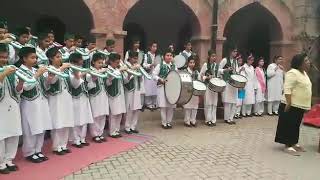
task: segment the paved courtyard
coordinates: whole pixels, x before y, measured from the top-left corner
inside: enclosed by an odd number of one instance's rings
[[[108,159],[93,164],[64,178],[70,180],[74,179],[79,180],[99,179],[122,180],[158,180],[167,179],[178,180],[182,179],[187,180],[199,180],[203,179],[207,180],[223,180],[227,179],[238,180],[264,179],[265,180],[316,180],[320,179],[320,153],[317,153],[317,147],[319,139],[319,129],[303,126],[301,132],[300,144],[306,148],[307,152],[298,157],[291,156],[286,154],[281,151],[282,146],[273,142],[277,119],[276,117],[248,118],[239,120],[237,124],[232,126],[219,122],[216,127],[210,128],[204,125],[202,120],[200,120],[197,128],[188,128],[183,126],[182,113],[177,113],[174,128],[171,130],[164,130],[160,128],[160,117],[158,112],[151,113],[147,112],[141,114],[143,121],[140,121],[140,130],[142,134],[153,136],[152,140],[139,146],[132,150],[118,154]]]

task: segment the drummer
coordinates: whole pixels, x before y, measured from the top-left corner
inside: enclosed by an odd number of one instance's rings
[[[161,63],[156,66],[153,72],[153,76],[156,81],[158,82],[158,86],[157,88],[158,94],[157,98],[158,100],[158,104],[160,108],[162,123],[162,128],[165,129],[171,129],[172,127],[172,122],[174,109],[177,105],[172,105],[167,101],[164,88],[164,84],[166,83],[166,78],[170,71],[173,70],[177,70],[177,69],[174,63],[172,63],[173,57],[171,50],[167,49],[164,53],[163,58],[164,56],[164,59]]]
[[[183,106],[185,112],[184,123],[186,127],[196,127],[196,118],[199,102],[199,97],[194,95],[192,95],[192,97],[190,101],[186,104]],[[195,69],[196,62],[199,62],[199,57],[195,55],[193,55],[189,57],[187,62],[188,66],[187,70],[186,71],[190,73],[192,76],[193,81],[196,81],[201,79],[200,76],[199,71]]]
[[[225,122],[231,125],[236,124],[234,120],[234,116],[236,112],[237,101],[238,97],[238,89],[234,87],[229,84],[228,83],[225,90],[222,94],[222,101],[224,104],[224,118]],[[224,80],[228,82],[231,77],[232,74],[235,74],[239,72],[239,67],[236,59],[238,52],[237,48],[231,48],[231,50],[229,56],[221,60],[219,67],[219,71],[222,75]]]
[[[218,93],[211,91],[208,87],[205,94],[204,102],[205,120],[205,124],[208,126],[213,127],[211,126],[216,126],[216,114],[218,97]],[[220,64],[216,63],[217,60],[215,52],[213,50],[209,50],[208,53],[208,58],[206,63],[204,63],[201,69],[200,73],[202,81],[207,85],[209,82],[209,80],[215,77],[218,77],[219,65]]]

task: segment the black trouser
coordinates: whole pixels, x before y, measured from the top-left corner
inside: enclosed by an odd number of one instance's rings
[[[288,112],[284,112],[285,107],[286,105],[282,103],[281,103],[279,107],[279,117],[277,129],[276,133],[275,142],[281,143],[286,145],[290,147],[298,143],[299,139],[300,127],[301,123],[305,110],[298,108],[294,107],[290,107],[289,111]]]

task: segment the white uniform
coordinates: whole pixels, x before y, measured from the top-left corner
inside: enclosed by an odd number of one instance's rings
[[[70,79],[71,83],[70,83],[73,88],[80,88],[81,85],[82,87],[82,93],[77,97],[73,96],[72,101],[73,101],[74,117],[74,123],[75,123],[74,127],[71,131],[73,143],[79,145],[82,143],[86,143],[86,139],[85,141],[87,130],[87,125],[93,123],[93,120],[91,108],[88,96],[87,97],[87,92],[83,92],[85,88],[84,85],[84,80],[82,79],[76,79],[72,73],[70,73]]]
[[[126,113],[126,106],[124,90],[123,84],[123,80],[119,80],[118,86],[119,94],[114,97],[110,96],[109,94],[108,98],[109,96],[110,117],[109,115],[110,128],[109,132],[111,136],[119,134],[120,128],[121,119],[123,114]],[[110,69],[116,73],[120,74],[120,73],[119,69],[113,69],[110,65],[109,68]],[[108,79],[106,83],[107,83],[107,86],[111,86],[112,84],[112,79]]]
[[[256,80],[254,67],[252,65],[250,66],[247,64],[245,64],[243,65],[244,69],[241,73],[242,74],[246,77],[248,81],[247,82],[245,88],[245,90],[246,94],[244,100],[243,98],[243,102],[242,115],[244,116],[251,115],[252,109],[253,104],[255,104],[255,98]]]
[[[49,63],[49,61],[46,55],[46,53],[47,49],[44,50],[38,46],[36,47],[36,51],[38,58],[37,57],[37,62],[38,66],[40,64],[48,65]]]
[[[18,146],[19,136],[22,135],[21,119],[20,112],[19,101],[19,97],[21,92],[17,92],[15,88],[17,84],[17,78],[15,77],[14,85],[13,90],[10,86],[8,78],[5,78],[3,82],[0,82],[0,91],[2,88],[3,98],[0,97],[0,112],[1,116],[0,121],[0,169],[5,169],[7,165],[12,165],[12,160],[15,158]],[[11,91],[15,91],[17,95],[15,98],[11,97]]]
[[[190,123],[195,124],[196,122],[196,117],[199,104],[199,97],[194,95],[192,95],[192,97],[188,103],[184,105],[183,105],[185,113],[184,121],[185,123],[190,125]],[[193,72],[188,66],[187,70],[191,75]],[[200,73],[198,75],[198,79],[196,80],[200,80]]]
[[[179,53],[181,54],[178,55],[182,55],[187,58],[188,58],[192,55],[192,51],[189,51],[189,52],[185,50]]]
[[[25,157],[41,152],[42,147],[44,139],[44,134],[46,130],[51,130],[53,126],[51,116],[50,114],[48,101],[43,92],[44,90],[39,83],[32,84],[28,83],[24,83],[23,90],[26,91],[32,90],[33,88],[37,89],[39,93],[35,99],[22,98],[20,105],[21,114],[22,118],[23,138],[23,143],[22,150]],[[26,71],[31,74],[36,74],[36,68],[29,69],[22,64],[20,68]]]
[[[236,112],[236,107],[238,99],[238,89],[234,87],[227,83],[225,90],[222,94],[222,102],[224,102],[224,120],[230,122],[232,122],[235,114]],[[233,68],[235,72],[239,72],[239,68],[236,59],[230,59],[231,65]],[[223,69],[227,63],[227,58],[225,58],[220,62],[219,71],[222,75],[223,73]]]
[[[145,93],[145,105],[148,106],[156,106],[157,102],[157,82],[153,79],[150,80],[146,78],[144,79]],[[143,66],[145,69],[150,71],[149,74],[152,75],[152,72],[154,68],[151,68],[151,64],[154,64],[156,55],[151,53],[152,52],[147,52],[149,53],[145,54],[145,59],[143,65]],[[148,56],[150,56],[150,57],[152,61],[150,65],[148,62]]]
[[[95,80],[99,82],[94,82],[92,76],[89,74],[87,74],[86,79],[88,83],[88,89],[89,91],[97,87],[96,83],[99,83],[99,87],[102,89],[96,94],[92,94],[92,96],[89,92],[89,98],[92,112],[94,120],[94,123],[89,125],[90,132],[93,137],[100,136],[104,135],[103,134],[104,129],[106,121],[106,116],[109,115],[109,102],[107,94],[105,90],[105,82],[106,80],[99,78]],[[97,70],[96,69],[92,67],[93,70]]]
[[[48,83],[52,86],[57,83],[59,83],[58,85],[61,90],[61,92],[52,92],[52,94],[49,90],[48,97],[48,101],[50,109],[51,118],[53,122],[53,129],[51,132],[53,142],[52,146],[54,151],[59,151],[66,150],[67,148],[69,133],[70,128],[74,127],[74,112],[72,98],[71,94],[68,91],[68,84],[67,80],[63,78],[56,75],[52,81]],[[60,71],[61,70],[54,68],[53,66],[50,66],[58,71]]]
[[[265,89],[266,87],[266,81],[265,74],[262,68],[257,67],[255,70],[256,78],[256,84],[255,86],[257,87],[256,96],[255,108],[255,113],[259,114],[257,115],[262,115],[264,112],[264,106],[265,96],[265,92],[262,91],[262,87],[258,80],[258,75],[256,74],[260,74],[259,76],[263,77],[262,78],[263,83],[265,84]]]
[[[281,98],[282,98],[283,87],[284,73],[275,63],[273,63],[269,65],[267,69],[267,80],[268,94],[267,98],[268,102],[268,113],[270,114],[273,112],[277,113],[278,111],[279,106]]]
[[[204,101],[204,103],[205,107],[204,107],[206,122],[207,123],[209,122],[216,123],[216,114],[218,98],[218,93],[215,92],[210,90],[208,87],[206,90]],[[207,63],[204,63],[200,71],[201,77],[205,76],[206,71],[208,70],[207,67],[208,66]],[[219,65],[215,63],[214,62],[212,69],[220,68],[219,67]],[[206,79],[202,79],[203,83],[205,80]]]
[[[171,105],[167,100],[165,94],[164,86],[162,85],[160,86],[158,86],[158,94],[157,98],[158,102],[158,105],[161,109],[161,113],[162,125],[165,126],[166,126],[172,122],[174,107],[175,109],[176,105]],[[158,64],[155,68],[153,72],[153,77],[157,82],[160,78],[161,79],[159,75],[160,75],[160,68],[161,64]],[[168,64],[164,61],[163,62],[163,66],[166,66],[171,69],[172,63]],[[175,69],[176,70],[177,70],[176,66]]]
[[[126,84],[130,82],[131,81],[133,81],[134,85],[133,89],[129,90],[126,88],[125,88],[126,108],[127,113],[126,114],[126,118],[125,129],[128,131],[132,130],[136,130],[136,128],[138,121],[139,115],[139,111],[142,107],[141,98],[138,98],[141,96],[141,92],[142,76],[141,78],[139,77],[131,76],[126,83]],[[128,61],[127,63],[130,68],[132,66]]]
[[[8,60],[8,64],[13,65],[20,59],[18,57],[17,59],[16,51],[12,45],[10,44],[8,44],[9,55]]]

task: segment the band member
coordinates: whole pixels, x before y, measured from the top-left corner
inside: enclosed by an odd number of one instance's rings
[[[236,110],[235,119],[240,119],[242,118],[241,113],[242,106],[243,104],[243,100],[245,97],[245,89],[238,89],[238,94],[237,105]],[[243,68],[242,68],[244,64],[243,59],[241,55],[240,55],[236,57],[238,64],[240,70],[243,70]]]
[[[93,120],[92,113],[88,96],[87,97],[88,93],[86,86],[85,88],[85,82],[84,80],[85,74],[76,70],[72,69],[73,73],[70,73],[69,90],[71,92],[73,99],[74,121],[75,125],[74,127],[71,131],[72,136],[73,144],[74,147],[81,148],[90,144],[86,142],[87,126],[87,125],[93,123]],[[78,53],[74,53],[70,55],[69,60],[74,66],[82,67],[83,63],[82,55]]]
[[[77,33],[74,37],[74,46],[78,48],[82,48],[83,46],[84,37],[78,34]]]
[[[115,48],[115,41],[112,39],[107,39],[106,41],[106,45],[104,51],[105,52],[109,54],[114,52]]]
[[[73,45],[75,44],[74,40],[75,38],[73,34],[66,33],[64,36],[64,41],[65,45],[60,51],[62,52],[63,56],[67,57],[71,56],[69,55],[74,52],[76,47]],[[69,57],[68,59],[65,59],[63,60],[69,62]]]
[[[107,81],[106,83],[106,87],[109,98],[110,116],[109,114],[110,126],[109,134],[110,132],[110,137],[114,138],[123,137],[120,133],[120,125],[122,117],[122,115],[126,113],[126,107],[124,90],[123,83],[123,78],[118,79],[111,76],[110,76]],[[120,67],[120,55],[115,53],[111,53],[109,56],[109,61],[108,59],[109,67],[108,65],[109,70],[113,73],[118,74],[122,77],[123,77],[122,72],[124,69],[123,67]]]
[[[41,33],[38,37],[38,42],[39,40],[38,46],[36,48],[36,52],[38,57],[37,64],[40,65],[40,64],[45,65],[49,65],[49,61],[46,55],[46,52],[50,45],[50,39],[47,35],[47,33]]]
[[[152,81],[146,78],[144,79],[145,89],[145,100],[144,104],[148,109],[153,110],[157,108],[157,82],[152,79]],[[149,50],[147,54],[145,54],[143,66],[150,75],[152,75],[152,71],[154,70],[156,63],[155,65],[155,60],[157,49],[157,42],[152,42],[149,47]]]
[[[93,136],[93,141],[97,143],[101,143],[106,141],[106,139],[103,135],[105,125],[106,121],[106,116],[109,115],[109,103],[107,94],[105,88],[106,79],[92,75],[93,74],[87,74],[86,77],[91,108],[94,120],[93,124],[90,124],[89,127],[92,138]],[[92,63],[91,61],[92,66],[89,70],[99,73],[104,73],[103,65],[104,63],[105,58],[103,54],[99,53],[94,53],[92,59]]]
[[[237,101],[238,97],[238,89],[234,87],[227,83],[225,90],[222,94],[222,101],[224,104],[224,119],[226,123],[231,124],[235,124],[234,117],[236,110]],[[236,58],[238,52],[236,48],[233,48],[231,52],[230,53],[229,57],[222,59],[219,66],[220,72],[226,82],[230,79],[231,74],[234,74],[240,71],[239,70],[238,64]]]
[[[52,122],[49,109],[48,101],[45,95],[45,91],[48,87],[47,88],[47,83],[43,75],[48,70],[44,67],[40,67],[38,70],[32,67],[37,64],[37,59],[36,52],[35,48],[29,47],[24,47],[20,49],[19,56],[22,64],[20,68],[21,70],[37,79],[38,83],[24,83],[23,92],[21,95],[21,104],[20,104],[22,120],[23,136],[23,142],[22,151],[24,156],[28,160],[34,163],[44,162],[49,159],[41,152],[44,140],[44,134],[46,130],[52,130]]]
[[[44,32],[46,32],[48,37],[50,41],[49,46],[49,48],[57,47],[58,48],[62,48],[63,46],[55,41],[55,35],[53,30],[49,29]]]
[[[70,81],[69,77],[66,78],[48,73],[53,76],[49,82],[49,89],[47,90],[48,96],[48,100],[50,111],[51,118],[53,122],[53,129],[51,132],[51,137],[53,142],[52,145],[53,152],[58,155],[63,155],[71,152],[67,147],[69,136],[69,130],[74,127],[74,112],[73,108],[72,97],[69,91],[69,86],[68,81]],[[71,65],[67,63],[62,64],[62,56],[57,47],[53,47],[48,50],[46,54],[49,59],[50,67],[58,72],[69,74],[67,69]]]
[[[205,119],[205,124],[208,126],[216,126],[216,114],[218,97],[218,93],[212,91],[208,88],[207,87],[204,99],[204,103]],[[208,83],[211,78],[218,77],[219,65],[216,61],[217,61],[215,52],[213,50],[209,50],[208,53],[208,59],[206,63],[204,63],[202,67],[200,72],[202,81],[206,84],[208,84]]]
[[[25,46],[29,40],[29,30],[25,27],[21,27],[16,29],[15,34],[17,38],[17,44],[18,42],[21,46]],[[13,61],[8,63],[13,64],[17,66],[18,68],[21,65],[19,59],[19,51],[20,49],[16,47],[14,47],[15,52],[15,56],[14,60],[11,60]]]
[[[258,116],[262,116],[262,115],[264,112],[264,106],[266,87],[266,76],[264,68],[263,69],[264,63],[264,59],[262,58],[260,58],[258,62],[258,65],[255,70],[256,82],[257,91],[256,92],[256,99],[254,108],[255,110],[255,115]]]
[[[199,97],[194,95],[193,95],[191,99],[188,103],[183,106],[184,107],[185,115],[184,120],[185,126],[190,127],[196,127],[196,118],[199,102]],[[187,72],[189,72],[192,76],[193,81],[199,80],[201,79],[199,71],[195,69],[196,63],[197,62],[199,61],[199,57],[197,56],[190,56],[188,59],[188,65]]]
[[[168,48],[172,53],[174,57],[176,55],[176,51],[174,43],[170,43],[168,46]]]
[[[129,58],[129,51],[138,52],[138,53],[142,53],[144,52],[139,49],[140,47],[140,40],[138,39],[133,39],[132,44],[132,45],[131,49],[127,51],[125,55],[124,62],[126,62]]]
[[[184,51],[183,51],[179,54],[183,56],[187,59],[192,55],[192,45],[191,41],[186,41],[184,44],[184,49],[185,47]]]
[[[172,61],[173,59],[173,55],[171,51],[172,50],[166,50],[164,54],[164,59],[161,63],[156,66],[153,72],[153,76],[154,78],[158,83],[159,84],[158,89],[158,103],[160,108],[162,123],[162,128],[166,129],[170,129],[172,128],[172,124],[173,112],[176,105],[171,105],[167,100],[165,94],[164,85],[166,81],[165,79],[171,70],[178,70]]]
[[[8,174],[12,171],[17,171],[18,167],[12,162],[16,155],[19,140],[19,136],[22,135],[21,119],[20,112],[19,102],[20,100],[19,96],[23,89],[24,82],[16,77],[14,73],[16,71],[14,67],[5,67],[4,71],[0,71],[0,112],[1,116],[0,127],[0,174]],[[7,65],[9,52],[8,51],[7,44],[0,43],[0,68],[4,68],[5,65]]]
[[[137,129],[137,125],[139,116],[139,111],[142,107],[141,98],[140,99],[141,93],[141,87],[142,79],[143,77],[134,76],[129,74],[128,78],[128,82],[124,82],[126,83],[124,87],[125,87],[126,105],[127,111],[126,115],[125,132],[128,134],[135,133],[139,133]],[[127,64],[128,68],[133,69],[131,70],[136,70],[141,67],[139,63],[138,65],[138,52],[129,51],[129,58]]]
[[[16,62],[15,51],[14,47],[10,44],[8,44],[14,40],[9,36],[8,31],[7,22],[3,21],[0,21],[0,43],[4,43],[7,44],[9,56],[8,57],[8,64],[14,64]]]
[[[283,89],[284,69],[282,65],[283,60],[283,56],[276,56],[274,59],[273,63],[268,66],[267,71],[267,76],[268,102],[268,115],[278,115],[278,110],[282,95]]]
[[[251,55],[248,56],[247,61],[241,68],[242,71],[239,73],[241,74],[247,78],[247,82],[245,88],[246,95],[244,99],[243,100],[242,113],[243,117],[247,117],[245,116],[251,117],[252,115],[252,110],[253,106],[255,103],[255,94],[256,88],[255,84],[256,80],[255,73],[253,65],[252,65],[254,61],[254,57]]]

